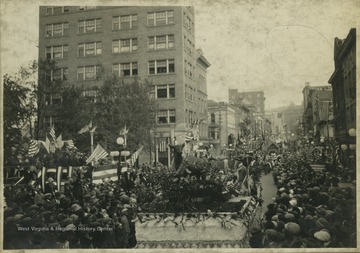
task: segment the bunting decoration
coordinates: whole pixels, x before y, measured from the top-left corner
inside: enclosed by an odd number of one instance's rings
[[[57,189],[57,191],[60,191],[61,186],[63,186],[68,179],[69,178],[73,177],[73,167],[65,167],[49,168],[43,167],[41,171],[38,172],[38,178],[42,177],[41,178],[41,186],[44,192],[45,188],[46,180],[50,177],[54,179],[54,185],[56,185]],[[75,167],[75,169],[78,168],[82,169],[80,167]],[[36,182],[34,181],[31,183],[33,184]]]
[[[95,149],[88,159],[86,161],[87,164],[93,161],[97,161],[102,159],[106,157],[107,155],[108,157],[108,153],[103,147],[102,149],[101,145],[97,144],[96,148]]]
[[[28,152],[28,157],[32,157],[37,154],[40,150],[40,148],[38,144],[38,141],[34,140],[30,140],[30,146]]]
[[[104,181],[102,180],[108,179],[113,181],[117,181],[118,180],[118,176],[117,171],[118,165],[116,164],[112,164],[110,165],[106,165],[98,166],[95,170],[92,175],[92,183],[97,184],[97,183],[101,183]]]
[[[188,142],[194,140],[194,137],[192,132],[188,132],[186,133],[185,134],[185,141]]]

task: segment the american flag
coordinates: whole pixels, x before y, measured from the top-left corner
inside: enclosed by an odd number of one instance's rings
[[[70,149],[76,149],[75,145],[74,144],[73,140],[68,140],[64,142],[67,144],[67,148]]]
[[[34,140],[30,140],[30,146],[28,152],[28,156],[31,157],[35,155],[39,152],[40,148],[39,149],[38,141]]]
[[[87,164],[93,161],[97,161],[104,158],[109,155],[108,154],[107,152],[103,147],[102,149],[101,145],[97,144],[96,148],[95,149],[88,159],[86,161]]]

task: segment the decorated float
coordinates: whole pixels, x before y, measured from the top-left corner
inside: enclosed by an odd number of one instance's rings
[[[136,248],[248,248],[249,229],[255,217],[260,215],[259,208],[260,197],[250,195],[250,186],[247,179],[241,182],[236,179],[237,172],[235,167],[224,170],[223,159],[208,159],[201,155],[185,155],[187,143],[180,145],[170,145],[174,153],[174,169],[167,171],[157,171],[148,177],[148,185],[137,188],[138,203],[141,209],[135,222],[137,243]],[[189,153],[196,154],[201,153],[191,149]],[[156,192],[148,189],[156,189]]]

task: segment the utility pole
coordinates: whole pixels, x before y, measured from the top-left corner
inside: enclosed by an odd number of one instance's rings
[[[222,144],[221,131],[222,126],[221,128],[222,121],[221,108],[219,105],[219,142],[220,150],[220,154],[221,156],[222,148]]]

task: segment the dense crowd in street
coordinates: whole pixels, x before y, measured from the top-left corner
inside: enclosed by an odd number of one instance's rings
[[[147,188],[155,192],[159,191],[150,182],[152,177],[156,177],[157,172],[169,169],[161,164],[154,166],[144,164],[135,169],[130,169],[116,182],[106,180],[99,184],[93,184],[91,178],[86,176],[86,172],[68,180],[59,193],[52,178],[47,179],[44,191],[31,181],[27,183],[6,187],[4,192],[6,204],[4,212],[4,249],[66,248],[133,248],[137,245],[135,223],[139,219],[138,212],[142,210],[138,203],[138,192],[139,186]],[[356,179],[349,169],[329,167],[321,171],[315,171],[301,156],[294,154],[285,155],[281,158],[270,160],[254,159],[250,165],[248,159],[236,161],[230,178],[236,182],[244,182],[248,168],[254,184],[249,194],[256,196],[262,193],[256,191],[259,187],[260,173],[272,173],[275,184],[278,190],[273,202],[268,205],[261,224],[253,224],[250,230],[250,246],[254,248],[279,248],[356,247],[356,213],[355,194],[351,188],[338,188],[340,182],[351,182]],[[36,175],[36,169],[31,169],[31,174]],[[219,174],[225,173],[219,170]]]
[[[311,168],[304,158],[292,155],[283,159],[279,165],[274,167],[273,172],[274,182],[278,190],[273,202],[268,205],[262,224],[255,224],[251,229],[250,245],[254,248],[291,248],[356,247],[356,201],[355,190],[350,187],[339,187],[339,182],[353,182],[355,175],[345,168],[330,168],[320,171],[316,171]]]

